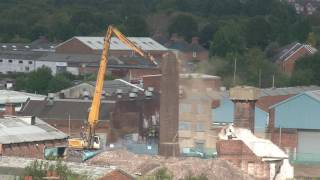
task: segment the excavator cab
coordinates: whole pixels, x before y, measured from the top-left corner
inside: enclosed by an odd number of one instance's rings
[[[101,144],[100,137],[97,135],[96,134],[93,138],[93,149],[100,149],[101,148]]]

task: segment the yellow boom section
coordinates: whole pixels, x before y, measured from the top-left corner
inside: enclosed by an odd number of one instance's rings
[[[101,60],[97,77],[96,85],[93,99],[88,119],[89,129],[87,129],[87,132],[90,139],[93,134],[94,134],[94,128],[98,121],[101,101],[101,94],[103,89],[104,77],[106,72],[107,66],[109,49],[110,45],[111,38],[113,34],[122,42],[131,48],[142,56],[147,58],[152,61],[156,66],[158,64],[157,63],[154,58],[154,57],[149,54],[145,52],[139,47],[137,46],[124,36],[119,30],[112,26],[108,26],[107,33],[104,40],[104,45],[102,53]]]

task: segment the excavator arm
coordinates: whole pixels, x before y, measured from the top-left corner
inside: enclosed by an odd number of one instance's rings
[[[95,127],[99,119],[99,115],[101,100],[101,94],[103,90],[104,78],[106,73],[108,60],[109,51],[112,35],[115,35],[119,40],[139,54],[143,57],[144,57],[150,60],[153,64],[157,65],[157,62],[156,62],[154,57],[148,53],[147,53],[128,39],[116,28],[112,26],[109,26],[106,35],[104,39],[104,43],[99,70],[97,76],[97,78],[95,90],[92,103],[89,114],[88,119],[88,125],[86,128],[86,136],[87,142],[89,147],[92,147],[93,142],[95,133]]]

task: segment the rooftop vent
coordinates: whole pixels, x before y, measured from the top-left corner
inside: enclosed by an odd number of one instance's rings
[[[116,89],[116,94],[123,94],[123,90],[121,89]]]
[[[138,93],[139,90],[137,88],[133,88],[132,91],[132,92],[137,93]]]
[[[137,96],[137,94],[133,92],[129,93],[129,96],[130,100],[134,100]]]
[[[146,99],[151,99],[153,94],[151,91],[145,91],[145,95]]]
[[[147,90],[151,92],[155,91],[154,90],[154,87],[148,87]]]
[[[83,99],[88,100],[90,99],[90,95],[89,91],[85,90],[84,90],[82,94],[83,98]]]

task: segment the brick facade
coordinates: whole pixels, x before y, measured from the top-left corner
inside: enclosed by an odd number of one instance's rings
[[[257,179],[269,179],[270,175],[270,173],[269,164],[263,161],[259,158],[240,140],[221,140],[217,142],[217,151],[219,156],[218,157],[220,158],[228,161],[242,169],[244,172],[254,176],[256,180]]]
[[[310,55],[310,53],[306,48],[302,47],[301,48],[290,56],[290,57],[285,60],[281,62],[281,67],[282,71],[288,74],[292,74],[293,70],[294,70],[295,62],[301,58],[302,57],[306,55]]]
[[[44,151],[45,147],[52,147],[61,146],[65,146],[67,145],[67,141],[65,140],[50,140],[46,141],[34,142],[29,142],[13,144],[5,144],[1,145],[1,154],[5,156],[11,156],[26,157],[35,158],[44,159]]]
[[[79,40],[75,38],[73,38],[56,47],[56,53],[64,53],[84,54],[96,54],[99,52],[94,50],[85,45]]]

